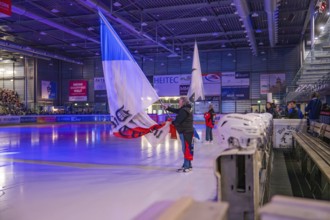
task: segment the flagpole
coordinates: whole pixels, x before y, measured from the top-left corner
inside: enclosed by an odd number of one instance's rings
[[[166,114],[167,114],[170,119],[172,117],[170,116],[168,111],[165,109],[164,109]],[[161,99],[159,99],[160,102],[162,106],[165,106]]]

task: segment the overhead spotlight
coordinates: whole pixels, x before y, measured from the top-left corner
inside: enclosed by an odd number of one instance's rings
[[[229,57],[233,55],[230,53],[227,54],[228,58]]]
[[[74,43],[69,44],[74,47],[76,46],[78,46]]]
[[[60,12],[58,11],[60,10],[53,8],[55,9],[51,9],[51,12],[56,13]]]
[[[259,42],[260,47],[261,46],[265,44],[263,42]]]
[[[92,27],[88,27],[87,30],[89,31],[93,31],[96,30]]]
[[[141,25],[142,26],[146,26],[149,25],[145,22],[142,22]]]
[[[164,41],[165,39],[166,41],[166,37],[162,36],[164,37],[159,38]]]
[[[40,35],[47,35],[47,33],[42,31],[41,30]]]
[[[227,46],[224,44],[222,44],[221,47],[224,48]]]
[[[116,7],[121,7],[122,6],[121,3],[120,3],[116,1],[117,2],[115,2],[112,4]]]
[[[201,20],[203,22],[205,22],[209,20],[205,17],[202,17]]]
[[[255,12],[253,13],[252,13],[251,17],[258,17],[259,15],[259,14]]]

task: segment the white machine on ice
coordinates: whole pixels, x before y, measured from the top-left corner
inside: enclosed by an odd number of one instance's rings
[[[222,117],[219,121],[217,126],[218,140],[219,145],[225,148],[236,148],[234,147],[243,148],[255,148],[267,142],[267,133],[268,128],[271,124],[272,119],[268,115],[262,116],[262,114],[255,115],[255,114],[229,114]]]

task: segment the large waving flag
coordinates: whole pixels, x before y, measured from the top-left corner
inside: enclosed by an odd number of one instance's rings
[[[128,50],[108,21],[99,10],[100,22],[101,48],[102,56],[102,62],[107,93],[109,106],[111,115],[111,121],[114,128],[114,134],[121,137],[128,138],[136,138],[148,134],[157,139],[161,139],[159,129],[164,129],[170,126],[159,125],[154,121],[145,113],[145,109],[158,100],[159,98],[156,92],[147,79],[145,75]]]
[[[203,80],[202,75],[200,62],[198,49],[197,44],[197,43],[195,40],[193,59],[192,68],[192,72],[191,83],[188,92],[187,97],[196,101],[200,98],[202,100],[206,99],[205,98],[204,91]]]

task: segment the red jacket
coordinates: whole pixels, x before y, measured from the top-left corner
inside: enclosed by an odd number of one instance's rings
[[[205,112],[204,115],[205,123],[207,127],[211,127],[212,128],[214,127],[213,122],[213,115],[211,113],[207,112]]]

